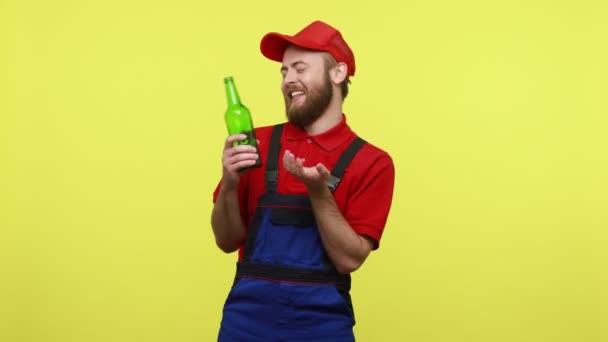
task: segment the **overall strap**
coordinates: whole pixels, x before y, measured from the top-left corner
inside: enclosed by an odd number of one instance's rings
[[[327,184],[331,191],[334,192],[338,186],[343,176],[346,169],[349,165],[355,156],[362,147],[366,142],[366,141],[359,137],[356,138],[347,148],[342,154],[339,158],[337,162],[331,172],[330,178],[327,180]]]
[[[276,192],[278,177],[278,165],[279,155],[281,147],[280,141],[284,126],[284,122],[283,124],[278,124],[273,127],[267,158],[265,175],[265,179],[267,192],[275,193]]]

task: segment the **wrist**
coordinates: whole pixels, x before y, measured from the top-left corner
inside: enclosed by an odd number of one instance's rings
[[[220,192],[226,193],[237,192],[238,190],[238,181],[239,183],[238,177],[235,181],[235,179],[231,179],[228,177],[223,177],[222,182],[221,180]]]
[[[320,198],[328,196],[328,195],[331,196],[331,193],[328,188],[326,184],[323,182],[324,183],[316,184],[308,184],[307,187],[308,192],[310,197],[316,197]]]

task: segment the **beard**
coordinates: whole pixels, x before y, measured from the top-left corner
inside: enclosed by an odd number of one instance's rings
[[[328,74],[326,74],[321,85],[319,85],[309,88],[305,95],[306,97],[304,102],[292,107],[292,100],[289,95],[285,96],[285,102],[288,121],[292,124],[300,128],[303,128],[313,123],[322,115],[329,105],[333,96],[333,88]]]

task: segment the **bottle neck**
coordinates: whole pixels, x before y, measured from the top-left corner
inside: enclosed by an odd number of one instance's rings
[[[234,81],[232,77],[227,77],[223,80],[225,81],[226,96],[227,100],[229,106],[234,105],[241,104],[240,98],[237,91]]]

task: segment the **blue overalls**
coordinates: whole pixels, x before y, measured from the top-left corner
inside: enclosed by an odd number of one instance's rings
[[[309,200],[308,195],[286,195],[277,193],[278,165],[283,124],[274,126],[266,166],[266,193],[259,198],[257,208],[250,226],[241,261],[237,263],[237,269],[234,283],[225,303],[218,342],[324,341],[339,342],[354,341],[353,328],[355,321],[349,293],[351,274],[338,274],[323,248]],[[336,188],[346,168],[365,141],[357,137],[339,158],[333,170],[328,185],[332,193]]]

